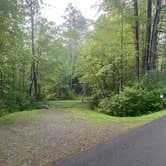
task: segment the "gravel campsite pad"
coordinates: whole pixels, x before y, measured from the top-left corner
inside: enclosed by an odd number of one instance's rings
[[[56,110],[54,111],[48,110],[44,111],[41,111],[39,119],[35,120],[16,120],[12,123],[7,124],[0,126],[0,166],[44,166],[48,165],[54,161],[61,159],[68,156],[85,150],[97,144],[114,138],[128,130],[130,127],[125,124],[118,122],[95,123],[88,120],[70,111],[66,110]]]

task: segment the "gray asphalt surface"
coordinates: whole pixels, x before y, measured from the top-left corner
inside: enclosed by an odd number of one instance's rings
[[[102,144],[98,145],[95,147],[87,151],[78,154],[61,161],[56,162],[53,166],[166,166],[166,117],[163,117],[151,123],[137,129],[112,141]]]

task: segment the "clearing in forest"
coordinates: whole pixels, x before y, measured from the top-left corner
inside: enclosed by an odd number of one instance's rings
[[[55,161],[76,153],[87,149],[99,143],[112,139],[129,130],[135,127],[139,126],[148,122],[162,115],[166,114],[165,111],[151,115],[138,118],[114,118],[103,114],[88,110],[87,106],[77,102],[65,101],[67,102],[51,102],[50,106],[50,110],[39,110],[20,112],[8,115],[4,117],[0,118],[0,166],[45,166],[50,164]]]

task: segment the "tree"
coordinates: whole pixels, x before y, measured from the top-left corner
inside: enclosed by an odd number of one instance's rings
[[[63,27],[65,43],[68,48],[68,55],[70,76],[70,85],[72,90],[72,81],[74,78],[73,79],[74,66],[76,59],[79,53],[80,43],[80,37],[86,34],[87,26],[87,22],[86,18],[82,15],[80,11],[75,8],[72,4],[73,3],[69,3],[65,10],[65,13]]]
[[[26,105],[27,102],[28,105],[26,90],[26,83],[25,83],[27,71],[28,63],[30,58],[29,54],[27,54],[28,51],[23,41],[25,41],[26,35],[24,30],[25,26],[24,27],[25,23],[24,17],[26,17],[25,7],[24,5],[24,1],[20,0],[16,1],[7,0],[3,1],[4,0],[0,1],[0,23],[1,21],[0,27],[1,31],[0,32],[0,57],[1,55],[0,62],[0,101],[2,106],[0,109],[0,114],[4,112],[11,112],[19,109],[20,110],[25,109]]]
[[[36,100],[38,97],[39,89],[38,85],[38,81],[36,68],[35,57],[35,36],[34,31],[35,33],[34,27],[35,29],[35,23],[34,19],[35,15],[39,13],[40,5],[40,1],[36,0],[29,0],[31,1],[26,1],[27,3],[27,5],[29,9],[30,14],[31,30],[31,44],[32,54],[34,58],[34,61],[32,63],[30,77],[30,83],[29,92],[31,96],[32,93],[32,89],[34,85],[34,93]]]
[[[165,80],[163,79],[160,84],[156,83],[157,78],[164,76],[166,67],[166,59],[165,55],[166,47],[166,24],[165,20],[166,16],[166,4],[165,0],[149,0],[145,1],[139,0],[103,0],[100,7],[104,12],[97,20],[93,22],[93,29],[89,29],[89,21],[70,3],[65,10],[64,23],[60,26],[41,17],[40,12],[41,0],[1,0],[0,3],[0,67],[0,115],[4,112],[12,112],[16,110],[22,110],[30,108],[35,100],[46,99],[71,99],[74,97],[73,93],[75,84],[79,85],[79,90],[83,89],[86,95],[91,96],[91,102],[94,108],[100,103],[101,99],[105,99],[116,94],[123,92],[125,86],[130,86],[139,81],[143,88],[152,89],[152,85],[164,86]]]
[[[50,98],[51,97],[58,98],[64,94],[62,93],[66,93],[65,91],[63,92],[59,92],[62,86],[63,87],[64,87],[68,85],[68,77],[66,60],[65,55],[67,51],[63,44],[63,40],[61,35],[61,31],[53,22],[49,22],[48,20],[43,18],[39,18],[38,20],[38,24],[36,36],[36,48],[37,60],[36,64],[37,68],[36,67],[38,78],[40,82],[40,93],[40,97],[46,97]]]
[[[134,0],[134,16],[136,17],[135,26],[135,43],[136,55],[135,59],[136,57],[136,77],[139,82],[139,28],[138,13],[138,1],[136,0]]]
[[[157,0],[156,9],[154,19],[153,25],[152,36],[151,42],[150,55],[150,67],[151,69],[155,69],[156,68],[157,58],[157,48],[158,42],[157,44],[158,38],[158,27],[160,20],[160,15],[162,7],[161,6],[161,0]]]
[[[150,68],[149,64],[150,50],[151,33],[151,29],[152,17],[152,0],[148,0],[147,3],[147,16],[146,31],[146,36],[145,45],[144,58],[143,67],[145,72],[149,70]]]
[[[161,20],[160,17],[162,9],[165,7],[165,1],[159,0],[156,1],[156,5],[155,3],[153,4],[152,0],[148,0],[147,3],[147,18],[146,35],[146,40],[145,44],[146,46],[144,54],[144,69],[145,71],[152,70],[156,69],[157,61],[157,50],[159,34],[158,31],[158,27],[160,23]],[[152,9],[152,5],[156,6],[155,7],[155,11],[153,15]],[[153,20],[152,18],[152,14],[154,18]]]

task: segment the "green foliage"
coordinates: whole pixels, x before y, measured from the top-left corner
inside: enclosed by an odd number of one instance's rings
[[[6,113],[9,113],[17,111],[21,111],[26,110],[32,107],[32,101],[29,96],[30,95],[28,95],[25,93],[21,93],[18,91],[14,91],[16,92],[12,92],[11,94],[8,94],[6,98],[4,99],[6,100],[1,101],[2,105],[1,103],[0,113],[1,111],[0,115],[2,115]]]
[[[89,103],[91,109],[95,110],[98,106],[100,102],[104,97],[102,91],[98,90],[95,90],[95,93],[92,93]]]
[[[74,93],[68,85],[65,86],[63,85],[59,87],[58,88],[56,91],[56,98],[60,99],[61,100],[65,100],[69,99],[70,100],[75,98],[75,97]]]
[[[93,95],[91,98],[90,103],[89,101],[90,107],[90,108],[94,110],[98,107],[99,103],[102,98],[101,98],[99,94],[99,96],[97,95]]]
[[[99,91],[106,97],[113,93],[117,93],[121,88],[129,82],[133,82],[135,79],[135,67],[133,62],[134,48],[131,44],[125,42],[130,40],[133,36],[131,24],[125,22],[125,18],[121,17],[120,13],[114,11],[110,20],[110,15],[105,14],[98,19],[96,23],[92,32],[88,34],[86,38],[87,42],[83,45],[81,49],[81,53],[77,60],[75,71],[75,75],[80,79],[84,86],[92,89],[92,98],[94,98],[91,105],[97,106],[98,101],[93,104],[93,102],[98,95]]]
[[[6,105],[5,105],[3,100],[0,100],[0,116],[3,116],[6,112]]]
[[[0,23],[1,21],[0,28],[0,84],[0,115],[7,113],[25,109],[30,106],[29,98],[27,95],[27,90],[28,82],[27,82],[29,75],[29,67],[28,63],[30,63],[31,57],[29,53],[28,46],[26,38],[27,37],[23,27],[25,22],[24,16],[26,16],[25,11],[24,4],[22,0],[12,1],[14,0],[2,0],[0,3]]]
[[[112,114],[116,114],[116,110],[122,116],[129,115],[133,116],[155,111],[154,109],[158,110],[158,102],[155,96],[158,96],[158,92],[152,89],[159,89],[162,93],[166,93],[165,64],[166,66],[165,47],[166,35],[161,34],[158,44],[157,56],[158,64],[156,69],[161,72],[151,71],[147,72],[145,76],[140,74],[141,87],[137,88],[127,88],[118,95],[116,95],[110,99],[111,95],[119,93],[124,87],[135,82],[135,66],[134,57],[136,53],[133,28],[137,19],[139,22],[139,56],[141,57],[145,44],[146,28],[146,14],[145,1],[138,0],[139,12],[139,18],[133,16],[133,5],[130,1],[118,0],[102,0],[101,7],[105,12],[93,24],[88,20],[70,3],[65,10],[64,23],[60,26],[41,17],[40,12],[42,0],[34,0],[30,1],[20,0],[0,0],[0,115],[10,112],[27,109],[33,107],[34,96],[29,96],[30,86],[30,75],[34,69],[37,79],[37,86],[36,90],[38,94],[36,99],[44,100],[45,99],[51,100],[58,99],[74,99],[75,95],[72,89],[77,83],[82,86],[79,90],[82,89],[82,94],[86,95],[90,97],[90,104],[91,108],[96,109],[100,102],[100,107],[111,115],[109,108],[116,108],[111,110]],[[32,57],[32,46],[30,22],[31,13],[31,6],[33,11],[34,19],[35,52]],[[164,31],[165,23],[160,21],[160,26]],[[142,58],[140,58],[140,66],[143,66]],[[36,69],[31,68],[33,62]],[[35,81],[33,81],[32,89],[34,89]],[[154,10],[156,5],[153,0]],[[155,10],[152,14],[154,19]],[[77,77],[79,81],[74,82]],[[166,14],[162,14],[163,19]],[[140,73],[144,73],[142,71],[140,67]],[[143,103],[141,108],[140,103]],[[93,25],[92,29],[89,27]],[[150,103],[152,100],[154,103]]]
[[[148,88],[150,90],[155,89],[153,88],[157,89],[155,88],[162,90],[163,90],[163,94],[165,92],[166,94],[166,72],[165,70],[161,71],[159,71],[153,70],[155,71],[149,71],[143,78],[142,82],[142,86]]]
[[[128,116],[138,116],[142,115],[147,114],[158,111],[162,108],[160,108],[161,104],[160,93],[158,90],[153,90],[149,91],[138,86],[134,86],[132,87],[128,87],[124,88],[124,90],[118,94],[117,94],[110,98],[107,98],[100,102],[100,108],[99,110],[108,114],[115,116],[123,116],[121,117]]]

